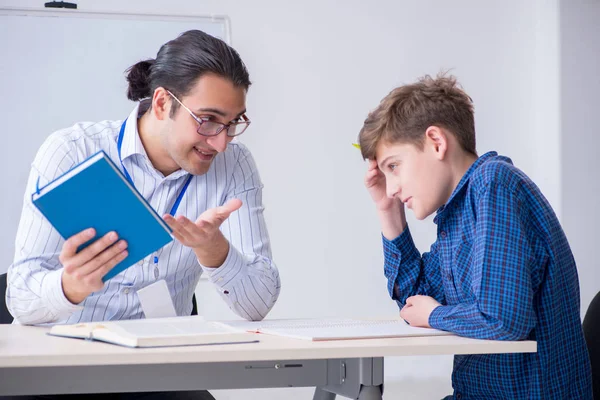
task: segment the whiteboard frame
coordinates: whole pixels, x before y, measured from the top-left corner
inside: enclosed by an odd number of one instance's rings
[[[68,9],[42,8],[24,8],[0,7],[0,16],[21,16],[44,17],[87,18],[110,19],[169,21],[192,22],[196,21],[217,22],[222,22],[224,25],[224,41],[231,46],[231,26],[230,19],[227,15],[207,14],[188,15],[180,14],[137,13],[84,11]]]

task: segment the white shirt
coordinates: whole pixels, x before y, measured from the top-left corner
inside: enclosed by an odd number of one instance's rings
[[[154,253],[107,281],[103,289],[93,293],[78,305],[70,303],[63,293],[61,279],[63,268],[58,259],[64,240],[32,203],[31,196],[37,185],[41,186],[57,177],[99,150],[103,150],[121,167],[117,149],[117,141],[122,121],[104,121],[96,123],[84,122],[54,133],[41,146],[33,163],[24,197],[24,204],[16,239],[14,262],[8,271],[7,305],[17,324],[49,324],[144,318],[136,291],[160,279],[165,279],[178,315],[191,315],[192,306],[191,299],[203,270],[232,310],[241,317],[250,320],[259,320],[265,317],[278,298],[280,287],[278,270],[271,259],[270,243],[263,214],[262,185],[253,157],[244,145],[232,140],[225,152],[217,154],[206,174],[193,177],[177,209],[177,215],[184,215],[193,221],[207,209],[222,205],[231,198],[239,198],[244,204],[222,224],[221,230],[230,243],[230,250],[222,266],[215,269],[201,266],[192,250],[175,240],[158,251],[158,265],[154,265]],[[165,177],[153,167],[144,149],[137,130],[137,118],[141,116],[139,103],[127,119],[121,151],[122,160],[137,189],[160,215],[169,212],[189,174],[182,169]]]

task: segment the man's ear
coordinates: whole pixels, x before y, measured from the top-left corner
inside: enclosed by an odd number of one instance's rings
[[[171,97],[167,91],[163,87],[159,87],[154,90],[152,101],[152,112],[157,120],[163,120],[169,117],[172,101]]]
[[[432,151],[439,160],[443,160],[445,156],[448,149],[448,139],[447,134],[444,130],[437,126],[431,126],[426,129],[425,135],[425,146]]]

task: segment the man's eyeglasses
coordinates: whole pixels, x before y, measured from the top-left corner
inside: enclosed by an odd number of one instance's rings
[[[240,117],[242,120],[238,122],[234,122],[227,124],[223,124],[215,121],[211,121],[208,117],[198,117],[187,107],[173,94],[168,89],[167,91],[192,117],[198,124],[197,133],[204,136],[215,136],[222,132],[225,128],[227,136],[232,137],[241,135],[247,128],[251,122],[244,113]]]

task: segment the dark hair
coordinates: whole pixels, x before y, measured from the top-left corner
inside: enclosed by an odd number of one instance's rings
[[[127,69],[127,80],[129,84],[127,95],[128,100],[137,101],[152,96],[156,88],[163,87],[179,97],[187,95],[198,79],[205,74],[212,73],[230,80],[235,85],[248,89],[251,84],[248,72],[245,65],[237,52],[223,41],[200,30],[190,30],[161,46],[156,58],[139,62]],[[176,101],[171,108],[171,116],[175,113],[179,105]]]
[[[398,87],[390,92],[381,102],[375,110],[369,114],[359,135],[359,141],[363,158],[368,159],[375,159],[377,145],[381,142],[396,143],[411,143],[423,150],[425,138],[424,134],[428,127],[437,126],[449,130],[457,139],[461,147],[467,152],[476,155],[476,142],[474,120],[474,110],[472,99],[462,90],[455,77],[440,73],[435,79],[428,75],[421,78],[415,83]]]

